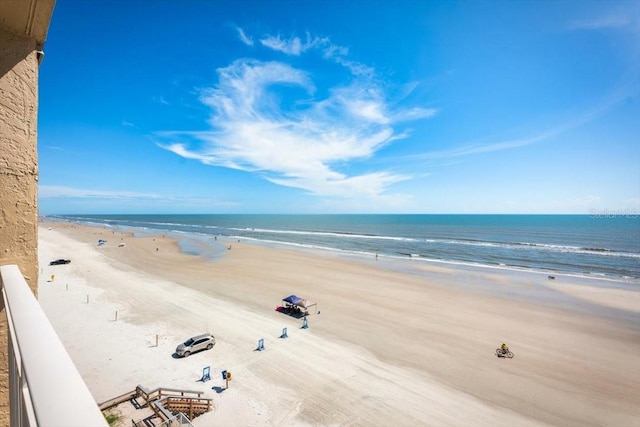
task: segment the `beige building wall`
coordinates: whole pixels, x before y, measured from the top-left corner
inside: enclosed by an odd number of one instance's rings
[[[37,256],[37,182],[38,172],[36,139],[37,129],[37,111],[38,63],[36,51],[36,41],[0,30],[0,265],[17,264],[35,294],[37,290],[38,261]],[[0,297],[0,425],[9,425],[8,382],[7,323],[3,300]]]
[[[0,188],[2,201],[0,205],[0,264],[18,264],[25,278],[35,293],[37,286],[37,182],[38,172],[36,139],[37,131],[37,111],[38,65],[35,41],[0,31]]]
[[[38,72],[40,52],[45,40],[55,0],[0,0],[0,265],[17,264],[33,292],[37,293],[38,266],[37,249],[37,189],[38,173],[37,148]],[[7,340],[8,332],[4,299],[0,297],[0,426],[9,425],[10,418],[9,413],[8,347]]]

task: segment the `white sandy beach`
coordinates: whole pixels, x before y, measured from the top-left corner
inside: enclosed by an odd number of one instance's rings
[[[302,426],[306,425],[403,426],[433,425],[518,426],[548,425],[565,426],[640,426],[640,289],[613,289],[609,283],[561,276],[550,282],[545,275],[494,269],[464,268],[447,264],[424,264],[405,272],[395,269],[397,261],[384,260],[364,262],[328,254],[269,248],[234,242],[223,258],[214,261],[180,253],[176,242],[160,235],[136,238],[104,228],[92,228],[62,223],[42,223],[39,229],[39,301],[98,403],[142,385],[199,390],[214,400],[215,410],[194,420],[195,426]],[[309,316],[309,329],[299,329],[303,322],[274,311],[283,297],[294,293],[317,302],[320,313]],[[182,359],[172,357],[176,346],[187,337],[209,331],[218,338],[215,348]],[[516,355],[508,360],[495,357],[494,351],[504,340]],[[234,374],[229,389],[221,391],[223,368]],[[211,366],[212,381],[199,382],[204,366]],[[49,260],[69,257],[71,265],[49,266]],[[260,338],[265,339],[265,352],[254,351]],[[288,328],[289,338],[279,339],[283,326]],[[95,246],[99,237],[108,240],[104,247]]]

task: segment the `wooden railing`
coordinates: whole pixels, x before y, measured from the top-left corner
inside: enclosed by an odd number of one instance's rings
[[[159,387],[151,391],[149,391],[144,387],[139,384],[136,388],[137,393],[141,396],[147,401],[157,400],[162,398],[164,396],[171,396],[192,397],[199,398],[204,393],[199,391],[193,391]]]
[[[188,398],[176,396],[167,396],[154,402],[158,405],[163,407],[171,414],[179,412],[186,414],[190,420],[197,416],[205,413],[211,411],[212,407],[212,403],[211,399],[205,398]]]
[[[116,406],[124,402],[138,397],[142,397],[148,407],[152,409],[156,416],[165,421],[174,418],[174,413],[181,412],[187,415],[190,420],[197,416],[213,410],[212,399],[202,397],[203,392],[159,387],[151,391],[140,385],[133,390],[99,404],[100,410],[105,410]]]
[[[122,403],[130,400],[138,396],[137,390],[133,390],[126,393],[101,403],[98,405],[101,411],[114,407]]]

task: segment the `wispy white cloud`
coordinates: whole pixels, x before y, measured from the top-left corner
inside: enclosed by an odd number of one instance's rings
[[[631,30],[636,32],[640,30],[640,10],[636,2],[630,2],[630,9],[620,8],[614,9],[590,18],[576,20],[570,23],[569,29],[574,30],[593,30],[612,29]]]
[[[350,70],[351,73],[355,76],[373,77],[375,69],[360,63],[346,59],[343,55],[334,55],[330,57],[337,63],[341,65]]]
[[[339,57],[346,57],[349,53],[348,48],[332,44],[328,42],[326,47],[325,45],[323,51],[323,56],[328,59]],[[330,40],[327,38],[327,42]]]
[[[293,55],[297,56],[312,48],[323,48],[330,49],[333,51],[340,50],[340,48],[332,47],[328,38],[313,37],[308,32],[304,40],[297,36],[286,39],[279,35],[273,36],[267,36],[264,38],[260,39],[260,43],[264,46],[273,50],[279,51],[288,55]]]
[[[162,96],[155,96],[152,98],[153,102],[154,102],[166,105],[169,105],[169,102]],[[172,84],[176,84],[175,82]]]
[[[274,50],[290,55],[299,55],[308,48],[303,47],[301,40],[297,37],[287,40],[281,39],[280,36],[271,36],[260,40],[262,45]]]
[[[334,62],[345,67],[355,76],[364,76],[373,77],[374,73],[374,69],[364,64],[348,59],[349,49],[343,46],[333,44],[328,37],[311,36],[308,32],[304,40],[295,35],[289,38],[284,38],[280,35],[269,35],[259,40],[264,47],[289,55],[298,56],[312,49],[320,51],[323,58]]]
[[[240,27],[236,27],[236,29],[238,33],[239,38],[241,42],[248,46],[252,46],[255,44],[254,43],[253,39],[246,35],[245,31]]]
[[[121,122],[123,126],[130,127],[134,127],[136,126],[132,123],[128,121],[124,120]]]
[[[197,160],[205,164],[256,172],[274,184],[307,190],[310,194],[347,197],[363,196],[372,197],[381,195],[390,185],[408,179],[406,175],[377,170],[356,171],[358,164],[374,156],[382,148],[398,139],[406,137],[408,133],[396,131],[395,127],[399,122],[428,118],[435,114],[434,110],[414,107],[406,109],[391,109],[382,88],[367,78],[356,79],[350,78],[349,84],[327,89],[325,98],[317,98],[317,89],[309,73],[281,62],[270,62],[242,59],[218,70],[219,80],[217,86],[203,91],[201,101],[213,110],[209,122],[212,129],[206,132],[159,132],[160,146],[185,158]],[[306,42],[285,41],[280,47],[288,52],[302,52],[311,45],[326,43],[308,36]],[[290,100],[291,93],[296,93],[296,99]],[[272,47],[279,43],[274,39]]]
[[[559,133],[561,129],[555,129],[550,131],[529,137],[485,144],[473,144],[465,145],[448,150],[426,152],[412,157],[423,159],[450,159],[472,155],[501,151],[527,146],[543,140],[551,136]]]
[[[640,89],[635,78],[636,72],[634,67],[631,72],[624,76],[619,85],[602,98],[600,102],[589,109],[563,122],[535,134],[513,139],[483,144],[468,144],[447,150],[427,152],[409,157],[413,159],[444,160],[450,160],[471,155],[509,150],[524,147],[544,141],[568,131],[579,127],[595,119],[630,97],[638,93]]]
[[[411,121],[431,117],[437,115],[437,110],[432,108],[426,108],[415,107],[408,109],[404,110],[394,111],[391,116],[391,122],[400,122]]]
[[[138,199],[142,198],[147,199],[157,199],[161,196],[154,194],[140,193],[125,191],[111,191],[84,189],[62,186],[40,185],[38,197],[43,198],[59,198],[63,197],[78,198],[99,198],[122,199],[128,199],[133,198]]]
[[[105,200],[119,201],[128,203],[133,202],[148,202],[170,204],[187,204],[192,205],[205,204],[209,204],[221,206],[234,206],[238,203],[222,201],[219,201],[209,198],[186,196],[165,195],[153,193],[144,193],[128,191],[121,191],[99,190],[63,186],[43,185],[39,185],[38,192],[38,197],[42,199],[65,199],[92,200],[96,201]]]

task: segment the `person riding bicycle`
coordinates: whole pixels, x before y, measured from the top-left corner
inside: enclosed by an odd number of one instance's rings
[[[509,349],[507,345],[504,342],[503,344],[502,342],[501,349],[504,355],[506,355]]]

